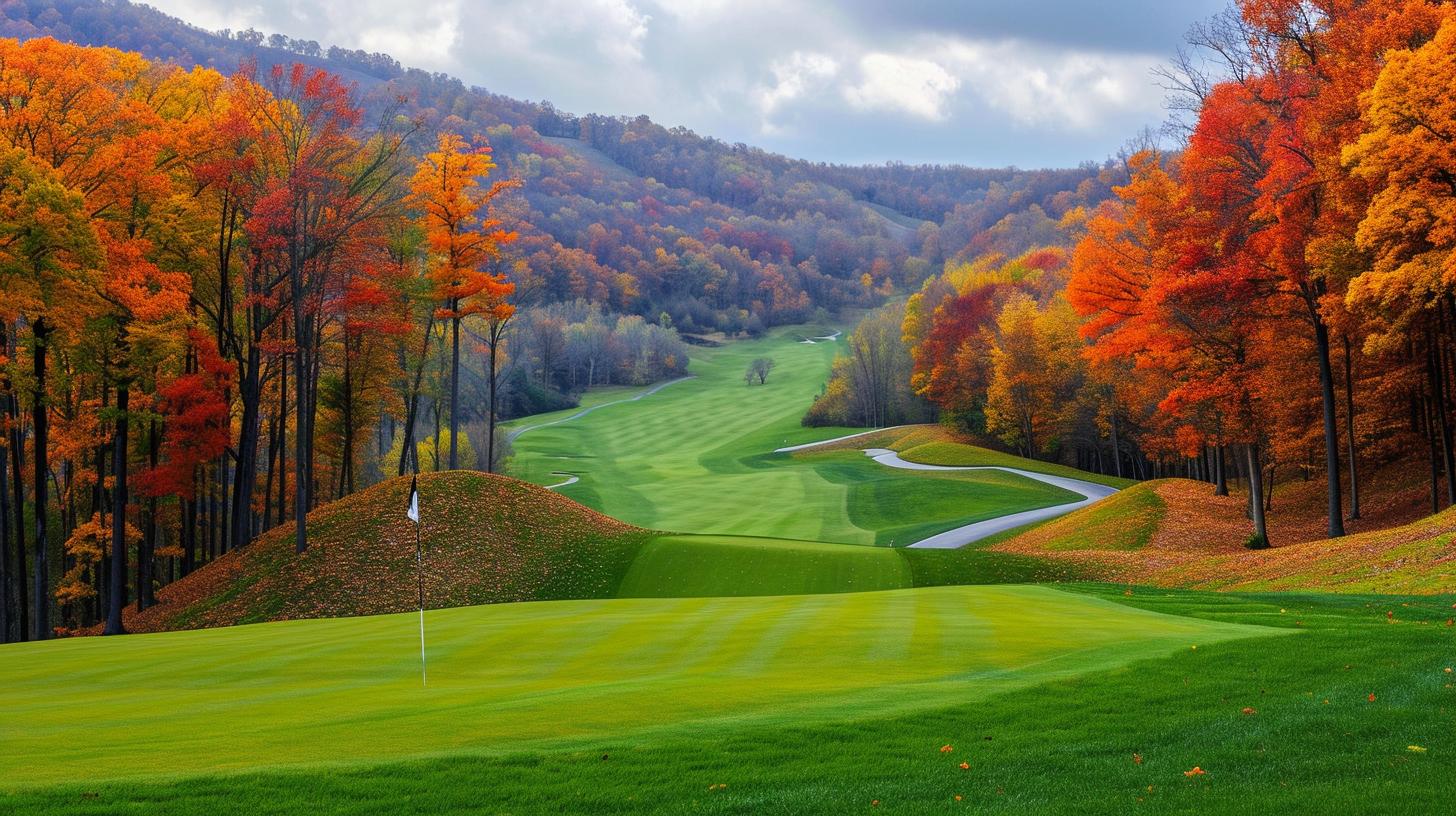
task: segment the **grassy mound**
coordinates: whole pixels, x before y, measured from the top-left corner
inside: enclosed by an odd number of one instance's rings
[[[1036,527],[1016,537],[1015,550],[1025,552],[1101,550],[1120,551],[1134,551],[1148,547],[1164,516],[1168,505],[1158,491],[1158,482],[1136,484],[1094,504]]]
[[[414,609],[417,601],[414,525],[405,517],[410,478],[395,478],[315,510],[308,518],[310,547],[303,555],[294,552],[293,525],[282,526],[161,591],[158,605],[125,621],[131,631],[175,630],[290,619],[380,614]],[[467,471],[420,475],[426,604],[435,607],[546,599],[607,597],[613,595],[641,543],[652,535],[592,511],[542,488],[512,479]]]

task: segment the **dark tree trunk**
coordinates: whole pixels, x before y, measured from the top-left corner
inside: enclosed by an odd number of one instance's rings
[[[489,367],[489,382],[487,436],[487,448],[486,469],[488,473],[494,473],[495,457],[497,410],[498,363],[497,350],[499,337],[493,337],[488,349]],[[493,328],[492,335],[496,334]]]
[[[148,491],[145,525],[141,550],[138,560],[137,612],[141,612],[155,604],[154,587],[156,577],[155,556],[158,531],[157,509],[158,505],[157,497]],[[160,427],[155,419],[149,423],[148,434],[148,466],[154,472],[159,464]]]
[[[429,353],[430,338],[433,332],[434,317],[431,311],[424,334],[421,355],[406,396],[406,416],[404,424],[404,434],[397,475],[401,476],[408,472],[413,461],[414,470],[418,472],[418,460],[416,445],[416,429],[419,413],[419,397],[422,386],[422,380]]]
[[[245,545],[252,540],[254,533],[252,529],[252,507],[258,467],[257,454],[260,441],[262,385],[261,378],[261,350],[257,344],[250,344],[239,392],[242,409],[233,482],[230,539],[234,547]]]
[[[1114,472],[1117,477],[1122,478],[1123,474],[1119,433],[1119,424],[1115,403],[1114,408],[1111,414],[1111,433],[1112,457],[1114,464]]]
[[[49,638],[49,590],[47,508],[49,500],[47,479],[49,467],[48,456],[48,407],[46,395],[47,355],[46,343],[51,330],[44,316],[31,324],[35,345],[33,356],[33,390],[32,421],[34,436],[34,471],[33,494],[34,501],[33,578],[33,597],[32,636],[36,641]]]
[[[16,592],[17,624],[18,638],[23,641],[30,637],[29,618],[30,605],[26,588],[27,564],[24,538],[25,524],[23,439],[20,421],[19,400],[13,391],[9,395],[7,409],[10,421],[9,440],[10,467],[12,476],[11,485],[14,513],[12,529],[15,543],[16,568],[14,574]]]
[[[13,595],[12,588],[13,578],[10,552],[12,547],[11,522],[11,500],[8,485],[8,437],[0,442],[0,486],[0,643],[8,643],[15,639],[12,629],[14,615],[12,611]]]
[[[1255,535],[1260,536],[1267,545],[1268,542],[1265,510],[1263,501],[1262,466],[1259,460],[1259,453],[1256,445],[1251,444],[1246,447],[1250,487],[1250,506]]]
[[[461,318],[455,316],[452,320],[452,343],[450,413],[449,427],[450,433],[450,443],[448,463],[449,471],[458,469],[457,447],[458,427],[459,362],[459,335]]]
[[[1327,481],[1327,533],[1331,538],[1345,535],[1341,495],[1339,449],[1335,397],[1329,345],[1328,330],[1322,318],[1316,313],[1314,317],[1315,336],[1321,395]]]
[[[1439,434],[1441,453],[1447,488],[1447,505],[1456,504],[1456,479],[1451,478],[1456,470],[1456,457],[1453,452],[1450,424],[1441,369],[1440,354],[1433,339],[1428,332],[1428,348],[1427,353],[1428,373],[1434,406],[1433,434]]]
[[[127,581],[127,547],[126,526],[128,459],[128,432],[129,384],[124,382],[117,388],[117,416],[113,439],[113,483],[110,575],[106,624],[103,634],[110,635],[125,634],[123,622],[123,609],[126,603]]]
[[[1221,496],[1225,496],[1229,495],[1226,470],[1226,465],[1224,445],[1219,444],[1214,447],[1214,451],[1216,478],[1216,486],[1215,495]]]
[[[1347,461],[1349,477],[1350,503],[1349,519],[1358,521],[1361,517],[1359,485],[1354,427],[1355,404],[1353,394],[1352,354],[1349,338],[1343,336],[1346,416]]]

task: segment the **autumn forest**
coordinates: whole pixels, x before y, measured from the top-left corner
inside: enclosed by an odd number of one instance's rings
[[[1049,144],[1057,127],[1113,128],[1081,107],[1156,92],[1161,120],[1116,134],[1115,150],[1046,168],[800,159],[642,114],[573,112],[411,66],[379,50],[196,21],[237,20],[198,0],[195,18],[121,0],[0,0],[0,684],[15,705],[0,728],[0,810],[49,813],[192,812],[464,812],[905,812],[1305,812],[1430,812],[1450,773],[1456,493],[1456,6],[1441,0],[1237,0],[1211,16],[1134,1],[1101,11],[1055,1],[1044,22],[1025,9],[876,11],[816,0],[784,10],[866,38],[852,55],[812,52],[813,36],[753,70],[779,83],[752,91],[765,143],[788,144],[817,115],[848,144],[924,147],[959,126],[975,144]],[[740,36],[724,9],[622,0],[632,39],[600,53],[687,78],[704,68],[661,40],[664,31]],[[502,0],[486,4],[508,36],[582,36],[588,24],[527,17]],[[1139,14],[1187,31],[1144,67]],[[1065,103],[1064,119],[1006,101],[1019,92]],[[703,60],[735,78],[751,43]],[[681,117],[740,116],[723,95]],[[801,746],[818,745],[844,778],[811,768]],[[535,66],[595,58],[571,44]],[[1034,68],[976,74],[982,56]],[[500,88],[532,87],[506,70]]]

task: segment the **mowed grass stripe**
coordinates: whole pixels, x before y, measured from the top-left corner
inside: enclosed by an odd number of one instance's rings
[[[561,494],[621,520],[643,527],[677,532],[772,537],[854,544],[903,545],[972,521],[1078,500],[1075,494],[1006,473],[926,473],[885,468],[850,450],[802,456],[774,455],[775,448],[843,435],[853,429],[803,428],[799,421],[823,385],[841,343],[802,344],[797,338],[819,330],[790,327],[753,340],[693,350],[693,380],[678,383],[641,400],[608,405],[572,421],[533,431],[516,440],[512,474],[542,484],[556,484],[558,470],[576,474],[581,481],[560,489]],[[744,385],[742,372],[755,357],[772,357],[776,363],[766,385]]]
[[[948,587],[890,592],[732,599],[641,599],[531,603],[438,610],[430,612],[430,686],[420,688],[415,615],[285,622],[216,630],[9,646],[0,674],[7,695],[5,728],[0,733],[0,778],[10,787],[145,775],[180,775],[301,764],[357,763],[457,752],[500,753],[532,745],[569,747],[585,740],[645,739],[656,733],[686,735],[717,719],[768,724],[857,717],[968,699],[1020,684],[1034,683],[1057,671],[1113,665],[1200,643],[1264,633],[1261,629],[1152,614],[1040,587]],[[142,732],[147,739],[153,762],[138,756],[133,745]],[[934,616],[939,635],[912,634]],[[1074,667],[1054,665],[1056,657],[1075,652]]]

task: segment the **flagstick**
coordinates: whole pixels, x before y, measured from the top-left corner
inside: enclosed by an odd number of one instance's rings
[[[422,676],[422,687],[427,687],[427,671],[425,645],[424,612],[423,607],[424,599],[422,561],[422,552],[420,524],[417,520],[416,524],[417,542],[417,574],[418,596],[420,638],[421,650]]]

